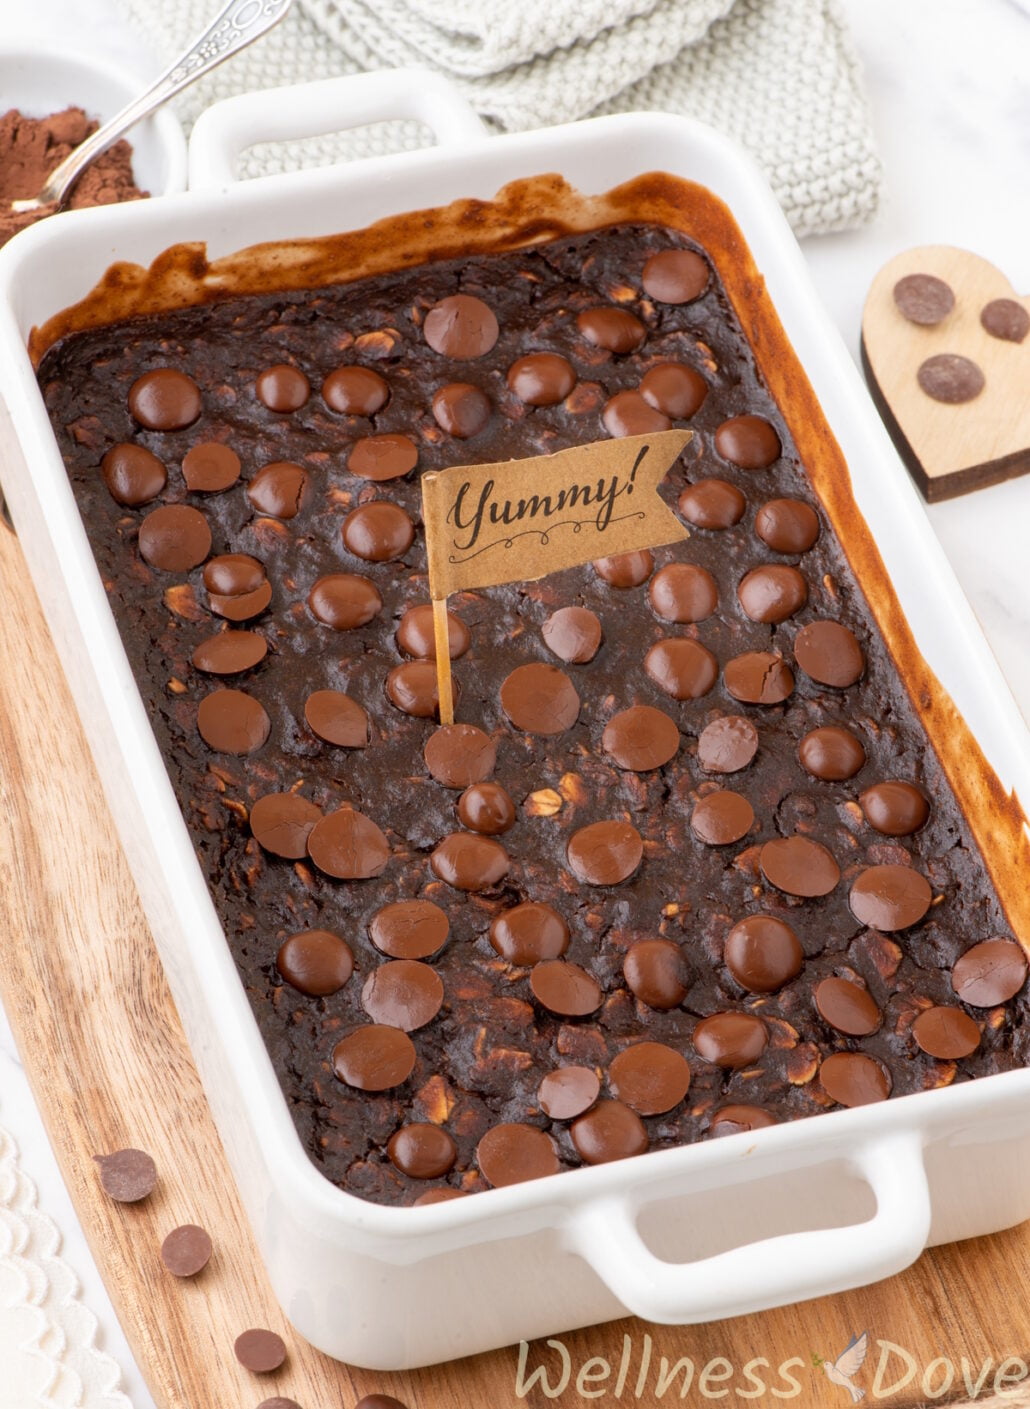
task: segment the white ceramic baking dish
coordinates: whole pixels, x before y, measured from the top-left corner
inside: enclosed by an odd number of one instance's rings
[[[660,115],[619,116],[530,134],[488,138],[471,112],[431,74],[393,73],[243,98],[210,110],[197,125],[191,151],[191,193],[139,206],[60,217],[18,237],[0,256],[1,478],[34,578],[57,638],[202,1076],[276,1293],[297,1330],[331,1355],[373,1368],[409,1368],[632,1313],[654,1321],[682,1323],[720,1318],[858,1286],[902,1270],[929,1244],[1002,1229],[1030,1216],[1030,1070],[594,1168],[413,1211],[372,1205],[335,1189],[304,1155],[233,965],[108,608],[25,349],[29,329],[87,293],[115,257],[145,264],[173,241],[206,240],[212,257],[253,243],[360,228],[381,217],[469,196],[489,198],[507,181],[556,170],[583,192],[599,192],[655,168],[703,183],[732,209],[851,468],[857,499],[875,537],[921,650],[963,712],[1005,788],[1030,797],[1027,732],[848,356],[811,291],[800,252],[761,176],[733,145],[691,121]],[[401,116],[421,118],[438,136],[435,149],[235,185],[233,158],[251,143]]]

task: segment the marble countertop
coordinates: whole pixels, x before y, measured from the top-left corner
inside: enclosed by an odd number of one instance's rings
[[[887,178],[887,198],[875,224],[855,233],[806,240],[803,247],[815,285],[852,355],[857,359],[862,304],[873,275],[895,252],[920,243],[950,243],[980,253],[1007,274],[1017,292],[1030,289],[1030,40],[1030,0],[841,0],[865,67],[867,88]],[[1030,720],[1030,593],[1026,588],[1027,526],[1030,522],[1030,476],[928,509],[929,518],[997,656],[1024,715]],[[63,1231],[65,1257],[83,1281],[83,1298],[100,1319],[100,1342],[122,1365],[125,1388],[136,1409],[153,1409],[153,1402],[131,1357],[66,1194],[5,1021],[0,1012],[0,1121],[20,1145],[23,1166],[39,1187],[40,1203]],[[147,78],[159,65],[126,28],[112,0],[41,0],[31,7],[0,0],[0,30],[6,43],[46,44],[59,33],[62,46],[108,57]]]

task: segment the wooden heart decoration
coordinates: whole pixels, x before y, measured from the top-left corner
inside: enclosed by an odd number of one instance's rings
[[[902,456],[928,502],[938,501],[1030,472],[1030,299],[1017,296],[1005,276],[992,264],[971,252],[948,246],[922,246],[900,253],[878,272],[866,299],[862,328],[862,360],[873,398]]]

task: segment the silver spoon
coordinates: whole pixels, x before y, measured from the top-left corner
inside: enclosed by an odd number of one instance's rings
[[[56,168],[36,196],[12,201],[10,207],[15,213],[30,213],[63,205],[72,186],[87,165],[139,121],[225,60],[244,48],[278,23],[290,8],[291,0],[231,0],[204,33],[196,39],[182,55],[166,69],[142,95],[130,103],[83,142]]]

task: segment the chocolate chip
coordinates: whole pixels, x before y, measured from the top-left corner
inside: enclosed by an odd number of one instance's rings
[[[268,606],[271,600],[272,592],[271,584],[266,579],[252,591],[229,595],[217,593],[209,593],[209,605],[212,612],[234,622],[247,621],[262,613]]]
[[[595,979],[580,966],[561,959],[539,961],[533,968],[530,975],[530,986],[534,996],[541,1005],[550,1012],[561,1016],[582,1017],[596,1011],[603,1001],[603,992]]]
[[[660,640],[651,647],[644,658],[644,669],[652,681],[667,694],[678,700],[699,699],[713,687],[718,677],[718,662],[710,650],[690,638],[677,637]]]
[[[686,487],[679,496],[677,507],[679,512],[687,521],[700,528],[716,531],[726,530],[736,525],[743,516],[746,508],[746,497],[733,485],[724,480],[716,478],[706,478]]]
[[[129,1147],[110,1154],[93,1156],[94,1161],[98,1164],[101,1184],[106,1194],[115,1201],[128,1203],[137,1202],[149,1196],[157,1183],[157,1172],[154,1160],[147,1152]]]
[[[819,1080],[826,1093],[837,1103],[847,1107],[853,1107],[886,1100],[890,1093],[890,1080],[886,1071],[876,1060],[862,1053],[840,1052],[826,1057],[819,1070]]]
[[[215,493],[229,489],[236,483],[240,475],[241,463],[239,457],[229,446],[216,442],[202,442],[191,448],[182,461],[183,476],[188,489],[193,492]]]
[[[847,627],[835,621],[822,620],[809,623],[798,632],[794,642],[794,654],[798,665],[814,681],[837,688],[846,688],[858,681],[865,669],[865,657],[853,632]]]
[[[980,1045],[981,1033],[977,1023],[967,1014],[960,1009],[948,1006],[936,1006],[921,1012],[912,1025],[912,1034],[921,1050],[940,1060],[958,1060],[972,1054]]]
[[[352,748],[363,748],[368,745],[371,735],[369,718],[364,708],[349,696],[339,691],[326,689],[314,692],[305,701],[304,710],[305,720],[314,734],[324,741],[339,747]]]
[[[922,874],[907,866],[890,864],[869,866],[853,882],[849,899],[851,911],[861,923],[879,931],[892,932],[904,929],[919,922],[925,915],[932,901],[932,892],[929,882]]]
[[[362,990],[362,1005],[374,1022],[410,1032],[427,1025],[436,1017],[443,1003],[444,987],[439,975],[426,963],[405,959],[387,961],[376,968],[368,975]]]
[[[472,296],[459,294],[445,298],[433,306],[426,315],[423,325],[423,334],[428,345],[439,354],[457,360],[470,360],[485,355],[493,348],[499,335],[498,321],[490,307],[484,301]]]
[[[587,663],[594,658],[600,646],[602,638],[601,624],[595,613],[583,607],[569,606],[555,611],[542,626],[541,633],[546,644],[557,657],[568,663],[581,664]]]
[[[647,335],[647,328],[635,315],[624,309],[607,306],[597,306],[578,313],[576,320],[577,329],[587,342],[617,354],[624,355],[634,351],[643,343]]]
[[[307,600],[311,612],[319,621],[335,630],[351,630],[366,625],[379,613],[383,604],[381,595],[373,582],[365,576],[349,573],[337,573],[323,576],[314,583]]]
[[[390,392],[389,385],[383,377],[371,369],[359,366],[344,366],[334,370],[324,380],[321,391],[323,399],[328,407],[339,414],[363,416],[372,416],[386,405]]]
[[[678,1006],[687,995],[686,964],[682,950],[672,940],[637,940],[629,947],[624,960],[623,971],[626,984],[635,997],[648,1006],[660,1011],[668,1011]]]
[[[695,806],[690,819],[691,828],[697,838],[708,845],[727,845],[740,840],[747,834],[754,822],[754,811],[750,802],[743,796],[731,790],[719,790],[705,795]]]
[[[466,383],[450,383],[439,388],[432,398],[432,411],[438,425],[448,434],[459,439],[470,438],[482,431],[489,422],[492,411],[491,403],[485,392],[477,386]]]
[[[649,584],[648,595],[652,609],[659,618],[679,624],[696,623],[705,620],[714,613],[718,605],[718,589],[714,578],[705,568],[689,563],[670,563],[656,573]]]
[[[192,653],[191,662],[195,668],[210,674],[225,675],[240,673],[252,668],[265,658],[267,651],[267,643],[264,637],[251,631],[223,631],[200,642]]]
[[[609,435],[616,438],[656,433],[671,429],[671,420],[667,415],[658,410],[645,399],[639,390],[627,389],[617,393],[608,400],[602,414],[602,422]]]
[[[412,1206],[423,1206],[450,1201],[468,1196],[468,1191],[450,1187],[444,1186],[428,1190],[415,1199]],[[379,1398],[389,1400],[390,1396],[367,1396],[366,1402]],[[361,1401],[355,1408],[360,1409]],[[399,1409],[406,1409],[403,1405]]]
[[[581,1066],[565,1066],[548,1073],[541,1082],[538,1094],[539,1106],[551,1119],[571,1120],[587,1111],[596,1101],[600,1091],[600,1080],[592,1069]]]
[[[313,827],[322,817],[322,811],[308,800],[294,793],[271,793],[256,799],[250,811],[250,825],[252,833],[263,849],[274,855],[288,859],[296,860],[307,856],[307,839]]]
[[[425,746],[424,755],[427,768],[434,779],[447,787],[461,789],[489,778],[496,764],[496,745],[489,735],[474,725],[459,723],[441,726],[430,737]]]
[[[264,466],[251,480],[246,489],[248,499],[254,508],[263,514],[284,520],[292,519],[299,513],[307,496],[310,484],[309,476],[302,466],[289,462],[275,462]]]
[[[266,569],[260,561],[248,554],[225,554],[213,557],[204,565],[203,582],[209,592],[223,596],[237,596],[251,593],[266,581]]]
[[[322,817],[312,828],[307,840],[308,855],[320,871],[338,879],[350,880],[371,878],[379,875],[385,868],[390,856],[389,844],[381,829],[369,818],[351,807],[345,806]]]
[[[418,659],[435,661],[436,657],[433,610],[431,605],[424,604],[406,610],[400,620],[396,634],[397,644],[401,651]],[[468,628],[458,616],[447,611],[447,632],[449,655],[452,660],[460,657],[469,649],[471,638]]]
[[[787,554],[801,554],[809,550],[816,542],[820,529],[819,519],[814,509],[802,501],[786,498],[770,500],[760,507],[755,517],[755,531],[758,537],[775,551]]]
[[[377,500],[362,505],[350,512],[344,520],[342,530],[343,543],[348,550],[365,561],[378,563],[402,558],[414,542],[415,526],[407,512],[398,505],[384,500]]]
[[[643,772],[662,767],[674,757],[680,746],[680,733],[677,723],[662,711],[649,706],[634,706],[614,716],[606,725],[602,738],[602,746],[620,767],[632,771]]]
[[[406,476],[414,469],[418,462],[419,454],[416,444],[409,436],[399,433],[387,433],[359,439],[351,449],[347,462],[347,468],[354,475],[376,482],[383,482]]]
[[[794,675],[779,652],[754,651],[739,655],[726,662],[724,669],[724,684],[732,697],[743,703],[766,705],[779,704],[789,697],[794,688]]]
[[[730,773],[742,770],[750,764],[757,752],[759,739],[757,730],[749,720],[741,716],[732,715],[719,718],[708,724],[698,737],[697,756],[698,765],[710,772]]]
[[[813,1000],[822,1019],[836,1030],[849,1036],[867,1036],[878,1030],[882,1023],[882,1014],[868,990],[853,982],[839,977],[826,977],[813,987]]]
[[[764,1051],[768,1040],[768,1030],[763,1020],[754,1014],[735,1012],[720,1012],[704,1018],[695,1025],[692,1041],[696,1051],[703,1059],[726,1069],[738,1069],[751,1065],[759,1059]]]
[[[497,885],[508,872],[510,860],[503,846],[492,838],[465,832],[451,833],[440,842],[429,857],[432,870],[442,880],[459,890],[476,892],[490,889]]]
[[[254,1373],[269,1373],[279,1368],[285,1362],[287,1353],[285,1343],[279,1335],[269,1330],[254,1328],[246,1331],[235,1339],[234,1350],[237,1359],[244,1368]]]
[[[610,1088],[615,1096],[640,1115],[649,1116],[664,1114],[679,1104],[687,1094],[691,1076],[689,1065],[683,1056],[663,1042],[643,1041],[627,1047],[611,1061],[608,1075]]]
[[[654,569],[653,555],[647,550],[640,550],[611,556],[596,560],[591,564],[596,575],[613,587],[624,590],[639,586],[647,581]]]
[[[950,353],[941,353],[926,359],[917,370],[917,381],[922,390],[934,400],[947,404],[961,404],[975,399],[982,391],[985,385],[985,377],[979,366],[967,357]]]
[[[745,1104],[732,1104],[723,1107],[713,1114],[708,1133],[715,1138],[733,1134],[748,1132],[778,1124],[776,1118],[768,1111],[761,1107]]]
[[[417,1179],[439,1178],[448,1173],[455,1163],[458,1151],[453,1138],[440,1127],[427,1123],[412,1123],[401,1127],[389,1138],[386,1151],[394,1166],[409,1177]]]
[[[516,818],[515,805],[507,791],[499,784],[491,782],[482,782],[471,785],[463,792],[458,804],[458,816],[464,826],[475,832],[490,836],[503,834],[514,825]]]
[[[914,273],[903,277],[894,284],[893,296],[896,307],[907,320],[920,326],[936,326],[954,309],[955,299],[953,291],[945,281],[936,276],[923,273]]]
[[[647,1132],[640,1118],[629,1106],[618,1100],[602,1100],[572,1123],[570,1134],[574,1145],[581,1159],[588,1165],[596,1165],[632,1157],[646,1152],[649,1145]]]
[[[278,413],[291,413],[303,408],[310,396],[310,384],[305,374],[289,364],[278,364],[264,370],[259,376],[256,383],[257,398],[269,409]]]
[[[840,880],[840,869],[834,857],[824,845],[807,837],[794,836],[775,839],[764,844],[759,854],[759,865],[767,880],[780,890],[788,894],[805,898],[821,897],[830,893]]]
[[[741,920],[730,929],[725,942],[723,956],[727,967],[738,983],[750,993],[768,993],[777,991],[801,972],[804,960],[803,950],[795,932],[789,924],[770,915],[756,914]]]
[[[161,1261],[169,1272],[178,1277],[186,1278],[196,1276],[207,1265],[213,1250],[212,1240],[205,1229],[197,1225],[187,1224],[175,1228],[163,1240],[160,1251]]]
[[[500,702],[506,716],[515,728],[543,736],[553,736],[571,727],[577,720],[580,708],[579,696],[570,678],[556,667],[545,663],[531,663],[517,668],[506,677],[500,688]]]
[[[1018,344],[1023,342],[1030,330],[1030,314],[1023,305],[1012,299],[1002,298],[988,302],[982,309],[980,319],[983,328],[993,337]]]
[[[131,443],[117,444],[107,451],[101,461],[101,473],[108,491],[117,503],[131,507],[137,507],[151,501],[161,493],[167,483],[167,472],[162,460],[145,448]]]
[[[823,726],[812,731],[803,737],[799,745],[799,758],[806,771],[818,779],[829,781],[845,781],[857,774],[865,764],[866,756],[864,747],[859,739],[848,729],[842,726]]]
[[[738,585],[737,594],[742,609],[749,618],[758,622],[775,625],[785,621],[803,607],[808,599],[808,587],[804,576],[794,567],[767,563],[747,573]]]
[[[164,431],[181,429],[189,426],[199,418],[202,408],[201,394],[196,382],[186,374],[178,370],[165,368],[146,373],[134,381],[128,393],[128,407],[135,420],[146,429]]]
[[[952,972],[952,985],[957,995],[965,1002],[974,1007],[992,1007],[1005,1003],[1021,989],[1027,977],[1027,958],[1022,946],[1010,939],[994,938],[975,945],[964,953],[954,964]]]
[[[262,704],[244,691],[226,688],[214,691],[199,702],[197,718],[198,731],[209,747],[217,751],[241,756],[253,753],[267,741],[271,726],[269,717]]]
[[[579,880],[590,884],[609,886],[619,884],[632,876],[639,866],[643,856],[643,844],[639,832],[628,822],[616,820],[605,820],[588,825],[575,831],[569,841],[567,851],[569,865]]]
[[[437,716],[439,711],[438,682],[435,663],[427,661],[413,661],[392,668],[388,674],[386,684],[387,694],[393,704],[404,713],[417,718],[432,718]]]
[[[558,1172],[560,1167],[552,1140],[545,1132],[528,1125],[519,1123],[503,1123],[494,1126],[482,1137],[476,1149],[476,1158],[481,1174],[492,1187],[502,1187],[543,1177]]]
[[[902,781],[884,781],[865,789],[859,796],[859,802],[869,824],[883,834],[893,836],[907,836],[920,829],[929,818],[929,805],[923,793],[913,785]]]
[[[370,936],[377,949],[393,958],[404,959],[425,959],[438,952],[448,939],[449,923],[446,913],[434,902],[423,900],[391,902],[376,912],[369,925]]]
[[[714,443],[718,454],[726,461],[747,470],[758,470],[768,468],[780,456],[782,447],[778,434],[773,427],[765,418],[755,415],[741,415],[723,422],[715,432]]]
[[[344,1083],[358,1089],[371,1092],[386,1091],[404,1083],[414,1070],[417,1054],[410,1037],[398,1028],[381,1025],[369,1025],[354,1029],[337,1043],[333,1050],[332,1061],[335,1074]]]
[[[708,393],[708,385],[704,378],[692,367],[676,362],[659,363],[646,373],[640,382],[639,391],[646,402],[672,419],[689,419],[699,411]]]
[[[145,517],[140,526],[138,542],[141,555],[149,565],[162,571],[184,573],[199,565],[210,553],[212,542],[211,530],[205,517],[199,510],[185,505],[166,505],[153,510]]]
[[[511,391],[526,404],[539,407],[556,405],[565,399],[572,391],[576,383],[576,374],[570,363],[562,356],[551,353],[533,353],[518,359],[508,370],[507,383]]]
[[[349,945],[337,934],[320,928],[296,933],[287,938],[277,952],[276,967],[281,976],[297,990],[309,996],[329,996],[343,988],[353,974],[354,958]]]
[[[705,292],[709,278],[709,268],[705,259],[694,251],[679,249],[671,249],[661,251],[649,257],[644,266],[642,278],[643,287],[649,296],[659,302],[671,304],[681,304],[695,300]]]
[[[528,967],[543,961],[559,959],[567,950],[570,938],[569,928],[561,915],[549,905],[541,902],[527,901],[497,914],[491,922],[489,933],[490,942],[495,951],[509,963],[522,967]]]

